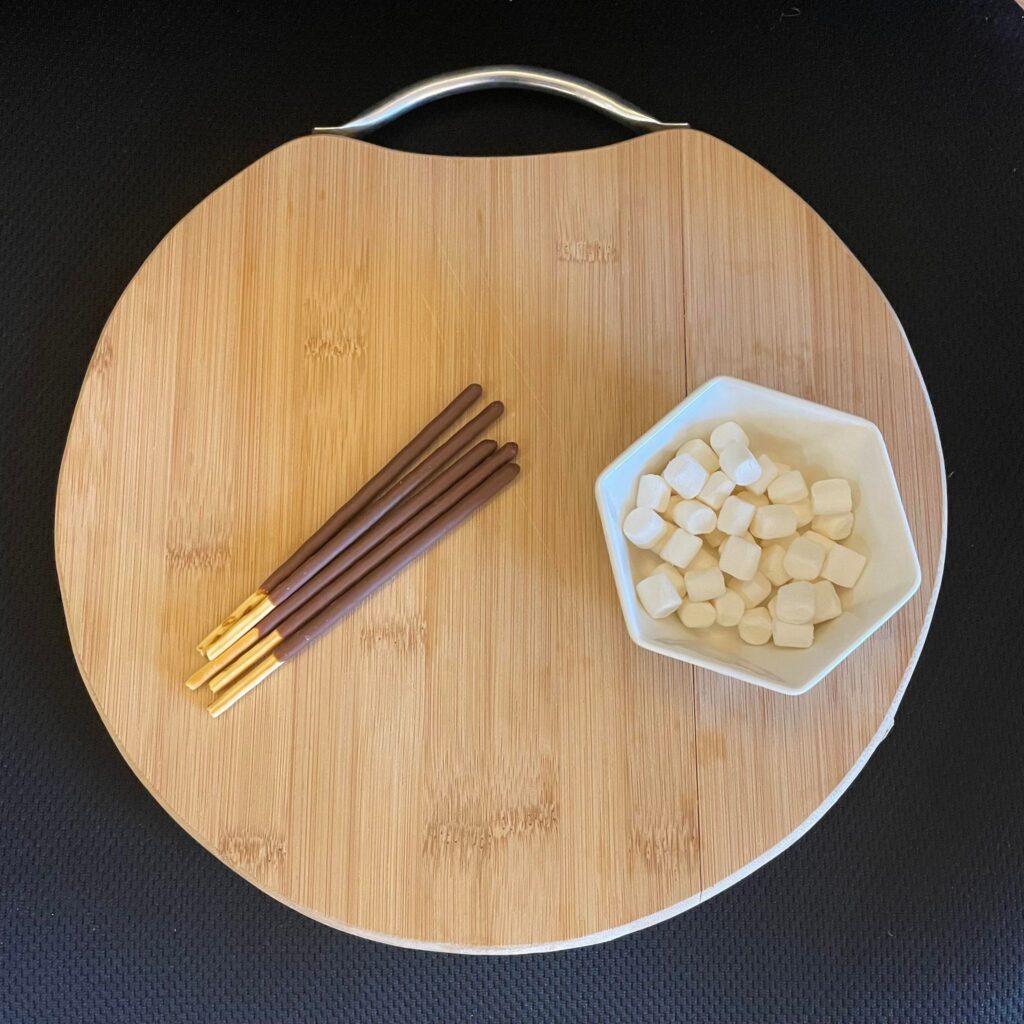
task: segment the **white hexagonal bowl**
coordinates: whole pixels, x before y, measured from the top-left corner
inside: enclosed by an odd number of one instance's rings
[[[612,462],[596,480],[596,496],[625,623],[631,638],[643,648],[792,696],[808,691],[892,616],[917,590],[921,581],[920,564],[883,437],[875,424],[861,418],[735,378],[717,377],[703,384]],[[855,529],[847,543],[869,558],[857,586],[841,593],[845,611],[839,618],[816,627],[814,644],[808,649],[780,649],[770,644],[756,648],[742,643],[735,629],[690,630],[675,615],[655,621],[643,611],[634,586],[660,562],[653,552],[636,549],[625,539],[621,527],[626,514],[634,507],[639,476],[661,471],[681,444],[694,437],[706,438],[717,423],[732,419],[750,435],[752,449],[804,470],[810,480],[834,476],[850,479],[854,495]]]

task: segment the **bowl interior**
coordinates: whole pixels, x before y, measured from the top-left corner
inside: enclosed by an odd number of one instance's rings
[[[871,422],[732,378],[718,378],[699,389],[610,465],[598,480],[597,492],[617,585],[630,634],[640,645],[784,692],[797,693],[807,690],[888,618],[913,594],[920,582],[920,568],[882,436]],[[706,436],[723,419],[735,419],[750,436],[752,449],[803,470],[810,481],[829,476],[849,478],[854,493],[855,531],[845,543],[869,556],[863,575],[853,590],[839,590],[846,614],[815,629],[815,645],[805,650],[744,645],[735,629],[689,630],[675,616],[655,621],[645,614],[635,594],[635,582],[653,570],[660,560],[653,552],[636,549],[622,536],[621,523],[635,503],[637,482],[643,472],[659,472],[686,439]]]

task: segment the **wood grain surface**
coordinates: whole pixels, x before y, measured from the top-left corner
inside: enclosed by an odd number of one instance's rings
[[[941,574],[946,515],[942,459],[928,398],[897,319],[868,275],[819,217],[769,173],[725,144],[693,130],[672,130],[599,150],[519,158],[442,158],[400,153],[339,137],[303,137],[276,150],[221,187],[168,234],[131,282],[106,325],[85,379],[65,452],[56,507],[56,558],[72,644],[91,696],[124,757],[161,804],[201,843],[265,892],[326,923],[403,944],[494,951],[581,944],[647,923],[692,905],[775,854],[829,805],[885,733],[923,641]],[[622,622],[592,494],[598,471],[694,387],[715,374],[733,374],[874,419],[886,437],[925,575],[918,595],[835,672],[804,697],[790,698],[656,656],[632,646]],[[197,665],[194,643],[461,388],[475,379],[509,408],[496,436],[521,443],[523,475],[513,488],[220,720],[181,682]]]

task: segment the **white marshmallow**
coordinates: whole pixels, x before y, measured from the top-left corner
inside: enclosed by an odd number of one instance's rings
[[[677,591],[681,593],[684,590],[685,584],[683,576],[674,566],[666,562],[661,562],[654,570],[652,574],[661,574],[666,577]]]
[[[789,546],[785,556],[783,564],[784,570],[790,574],[793,579],[800,581],[810,581],[816,579],[820,576],[826,555],[826,548],[812,539],[805,536],[798,536]]]
[[[796,624],[810,623],[814,615],[815,605],[814,591],[812,585],[805,581],[796,581],[784,585],[777,591],[775,615],[776,619],[785,622]]]
[[[788,536],[797,530],[797,517],[796,512],[790,505],[781,505],[771,504],[755,510],[750,527],[751,535],[763,540],[775,539]]]
[[[697,438],[684,443],[677,451],[677,455],[689,454],[699,462],[706,470],[710,474],[719,468],[719,462],[717,454],[704,440]]]
[[[812,540],[822,546],[826,551],[835,544],[835,541],[811,529],[807,529],[802,535],[804,538]]]
[[[734,627],[738,625],[746,611],[746,607],[741,596],[733,590],[727,590],[725,594],[717,598],[712,602],[715,608],[717,624],[726,627]]]
[[[636,586],[637,594],[647,614],[656,619],[665,618],[680,607],[683,599],[680,594],[665,575],[658,573],[654,574],[640,581]]]
[[[673,511],[673,521],[680,527],[695,535],[702,535],[712,532],[715,528],[717,522],[715,511],[699,501],[691,499],[680,501]]]
[[[739,595],[748,609],[758,606],[771,594],[772,585],[766,576],[759,572],[750,581],[736,580],[731,580],[728,585],[729,589],[733,591]]]
[[[679,568],[687,567],[702,547],[701,539],[681,529],[677,528],[671,532],[667,540],[661,546],[658,553],[663,560]]]
[[[731,481],[741,486],[748,486],[757,480],[762,471],[759,463],[746,445],[734,440],[719,451],[721,469]]]
[[[719,510],[728,496],[732,493],[735,485],[721,470],[712,473],[698,495],[699,500],[713,509]]]
[[[833,584],[827,580],[820,580],[812,585],[814,590],[815,608],[812,622],[816,624],[836,618],[843,613],[842,604]]]
[[[623,531],[628,540],[637,547],[647,549],[655,547],[664,537],[670,526],[651,508],[636,508],[626,515],[623,525]]]
[[[737,496],[743,500],[757,507],[765,507],[770,504],[766,495],[762,493],[757,493],[748,489],[739,492]]]
[[[756,574],[760,558],[760,548],[756,543],[739,536],[728,536],[719,550],[719,565],[722,571],[740,580],[752,580]]]
[[[767,610],[763,608],[755,608],[747,611],[739,623],[739,633],[741,640],[747,644],[758,646],[766,644],[772,636],[772,620]]]
[[[866,563],[866,557],[853,550],[840,544],[835,544],[827,553],[821,576],[839,586],[847,588],[853,587],[859,578]]]
[[[777,476],[767,488],[770,500],[776,504],[794,504],[808,497],[808,489],[804,478],[799,470],[789,470]]]
[[[687,596],[692,602],[701,602],[710,601],[723,595],[726,591],[724,576],[718,567],[687,571],[684,576]]]
[[[707,548],[703,546],[700,550],[688,565],[688,569],[693,570],[698,570],[718,567],[718,560],[714,553]]]
[[[777,604],[777,596],[773,596],[767,603],[766,606],[773,621],[777,618],[776,612]]]
[[[811,501],[814,515],[836,515],[852,512],[852,495],[849,482],[841,478],[831,478],[815,482],[811,487]]]
[[[772,544],[763,549],[758,570],[770,581],[773,586],[781,586],[790,581],[791,577],[784,567],[786,550],[781,544]]]
[[[637,507],[646,507],[662,513],[667,510],[672,491],[661,475],[645,474],[640,477],[636,503]]]
[[[698,495],[708,479],[708,471],[692,455],[684,454],[672,459],[666,467],[662,475],[671,488],[684,498],[693,498]]]
[[[678,613],[681,623],[689,628],[707,628],[715,624],[716,614],[714,606],[708,602],[693,602],[685,599]]]
[[[713,548],[718,549],[728,536],[717,529],[704,536],[704,538],[708,545]]]
[[[814,531],[827,537],[834,541],[840,541],[848,538],[852,532],[854,524],[854,517],[852,513],[847,513],[830,516],[815,516],[811,522],[811,526]]]
[[[809,498],[805,498],[798,502],[793,503],[789,506],[796,512],[798,528],[802,528],[810,523],[813,517],[811,503]]]
[[[729,535],[741,535],[747,532],[755,512],[755,506],[732,494],[725,501],[718,515],[717,529]]]
[[[655,554],[664,561],[669,561],[663,553],[664,550],[673,539],[676,532],[676,528],[670,524],[668,530],[659,543],[652,549]],[[685,550],[685,545],[681,547],[681,541],[677,539],[670,550],[674,555],[678,555]]]
[[[738,443],[745,447],[749,446],[749,438],[739,425],[733,421],[727,421],[720,424],[712,430],[710,437],[710,446],[720,456],[724,448],[731,443]]]
[[[776,646],[795,648],[808,648],[813,644],[814,636],[814,627],[811,623],[797,624],[788,623],[777,619],[772,622],[772,639]]]
[[[761,474],[753,483],[749,485],[749,489],[754,493],[764,495],[768,487],[780,474],[780,467],[768,456],[763,454],[757,457],[761,470]]]

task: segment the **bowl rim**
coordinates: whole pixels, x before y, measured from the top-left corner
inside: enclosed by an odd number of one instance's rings
[[[921,586],[922,572],[919,557],[884,435],[875,422],[846,411],[729,375],[716,375],[695,388],[605,466],[595,479],[594,493],[621,612],[630,639],[638,646],[659,655],[684,662],[789,696],[798,696],[810,690],[865,642],[909,601]],[[638,630],[639,605],[629,601],[615,563],[614,552],[619,546],[619,539],[612,536],[612,524],[606,513],[604,487],[607,478],[646,446],[648,438],[674,421],[685,408],[713,387],[724,384],[777,397],[800,408],[839,417],[849,424],[865,428],[874,436],[885,455],[886,476],[897,498],[898,520],[911,555],[914,577],[882,615],[809,678],[798,686],[786,686],[729,662],[705,656],[686,647],[667,648],[665,644],[645,638]]]

